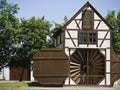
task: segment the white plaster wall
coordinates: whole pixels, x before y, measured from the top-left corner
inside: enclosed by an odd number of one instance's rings
[[[65,52],[69,57],[69,49],[67,48],[65,48]],[[77,49],[70,49],[70,56],[75,50]]]
[[[79,15],[74,18],[76,19],[81,19],[82,15],[82,13],[79,14]]]
[[[102,20],[98,28],[99,29],[104,29],[102,30],[106,29],[110,29],[109,28]]]
[[[97,26],[99,22],[100,21],[94,21],[94,28],[95,30]]]
[[[67,27],[67,29],[78,29],[77,25],[76,25],[75,21],[72,21]]]
[[[98,38],[103,39],[104,39],[105,35],[106,35],[107,31],[98,31]]]
[[[110,74],[106,74],[106,85],[110,85]]]
[[[78,32],[76,31],[70,31],[66,32],[68,31],[65,31],[65,38],[70,38],[70,35],[69,37],[68,32],[69,32],[71,36],[73,38],[77,38],[78,36]]]
[[[69,79],[69,76],[65,81],[65,85],[69,85],[69,81],[70,79],[70,85],[76,85],[76,84],[71,78]]]
[[[70,36],[69,36],[67,31],[65,29],[65,38],[70,38]]]
[[[98,40],[98,46],[100,46],[101,44],[102,43],[102,47],[101,45],[101,47],[104,48],[109,48],[110,46],[110,40],[106,40],[105,39],[103,43],[102,42],[104,40],[101,40]]]
[[[106,61],[107,59],[106,64],[106,84],[109,85],[110,85],[110,75],[111,71],[110,73],[111,69],[110,71],[111,66],[109,65],[111,65],[110,62],[110,49],[108,47],[106,50]]]
[[[110,49],[106,49],[106,60],[110,60]]]
[[[75,43],[76,47],[78,43],[78,39],[74,39],[74,38],[78,38],[78,32],[76,31],[69,31],[67,32],[66,30],[65,33],[65,38],[68,38],[66,39],[65,40],[65,47],[75,47],[73,43],[73,42]],[[71,36],[73,40],[73,41],[72,43],[72,39],[71,41],[69,34],[68,36],[68,32],[69,32]]]
[[[78,40],[74,39],[73,40],[77,48],[78,42]]]
[[[106,39],[110,39],[110,33],[109,31],[106,37]]]
[[[33,71],[29,72],[31,73],[30,80],[33,81],[35,80],[33,76]]]
[[[105,79],[104,79],[98,84],[101,85],[105,85]]]
[[[106,61],[106,72],[109,73],[110,73],[110,62],[108,61]]]
[[[69,52],[68,48],[65,48],[65,52],[67,56],[69,56]]]
[[[96,48],[96,45],[88,45],[88,47],[95,48]]]
[[[85,44],[79,44],[79,47],[83,48],[87,48],[87,45]]]
[[[72,41],[70,40],[72,39],[65,39],[65,47],[75,47]]]
[[[78,38],[78,32],[76,31],[69,31],[67,32],[66,30],[65,34],[65,38],[70,38],[69,34],[68,36],[68,32],[69,32],[72,38]]]
[[[102,20],[98,17],[98,14],[97,16],[95,12],[94,15],[94,20],[96,20],[98,21],[94,21],[94,28],[95,30],[100,21],[99,21],[97,20]]]
[[[8,67],[4,67],[4,79],[6,80],[10,80],[10,71]]]
[[[75,20],[77,21],[75,22],[73,19],[71,22],[67,27],[67,29],[79,29],[77,26],[76,22],[79,24],[80,29],[82,24],[82,22],[80,20],[82,16],[82,13],[79,14],[79,15],[74,18],[79,20]]]
[[[3,68],[0,73],[0,79],[3,79]]]
[[[98,31],[98,38],[103,39],[104,39],[105,35],[106,35],[107,31]],[[105,39],[110,39],[110,33],[109,31]]]
[[[94,15],[94,19],[98,19],[101,20],[95,12]]]
[[[80,20],[76,20],[77,24],[76,23],[76,27],[78,23],[80,29],[82,29],[82,21]]]

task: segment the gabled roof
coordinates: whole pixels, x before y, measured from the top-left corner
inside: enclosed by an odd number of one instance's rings
[[[66,29],[66,26],[70,24],[74,18],[78,16],[82,11],[83,10],[87,7],[89,7],[98,15],[109,28],[113,30],[113,29],[102,16],[103,15],[99,14],[97,10],[88,2],[74,15],[63,27],[62,27],[55,32],[53,36],[54,37],[59,34],[59,32],[64,31],[62,30]],[[60,31],[60,30],[61,30],[62,31]]]

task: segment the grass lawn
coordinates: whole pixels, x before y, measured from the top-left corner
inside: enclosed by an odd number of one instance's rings
[[[8,82],[4,82],[0,81],[0,90],[20,90],[20,88],[24,86],[28,86],[29,82],[10,82],[12,81]]]

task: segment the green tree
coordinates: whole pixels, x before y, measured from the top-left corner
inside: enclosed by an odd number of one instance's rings
[[[21,26],[19,32],[19,33],[16,38],[18,39],[14,49],[15,53],[12,58],[10,64],[11,67],[21,67],[22,69],[22,70],[19,81],[22,81],[23,74],[25,69],[30,68],[32,58],[35,52],[36,52],[42,48],[44,45],[44,47],[48,47],[49,43],[48,45],[48,37],[50,30],[51,25],[49,21],[47,21],[44,17],[36,19],[37,18],[33,17],[27,20],[23,18],[22,20],[21,18]]]
[[[19,29],[19,21],[16,17],[15,14],[17,14],[17,12],[19,9],[17,5],[18,4],[8,4],[6,0],[0,0],[0,71],[3,67],[7,66],[8,63],[11,57],[12,53],[12,48],[13,48],[12,46],[14,45],[12,45],[15,39],[15,34],[17,33],[17,29]]]
[[[68,20],[67,16],[64,16],[64,20],[63,25],[67,23],[68,21]]]
[[[112,32],[112,43],[114,50],[118,53],[120,53],[120,10],[117,14],[117,16],[115,12],[116,11],[109,11],[106,17],[106,19],[108,22],[114,29]]]

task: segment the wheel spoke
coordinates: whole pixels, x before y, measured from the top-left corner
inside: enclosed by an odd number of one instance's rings
[[[70,62],[70,75],[73,80],[77,85],[80,84],[95,84],[97,85],[102,78],[104,77],[105,68],[104,65],[105,67],[105,58],[100,52],[98,49],[76,49],[70,57],[71,57]],[[103,77],[93,77],[95,76],[99,75],[98,76],[100,75],[103,76]],[[89,76],[90,75],[92,76]]]

